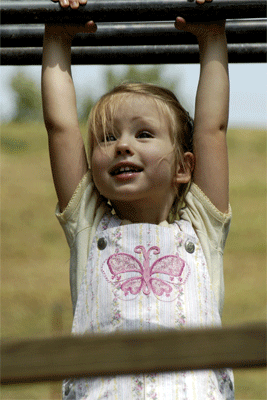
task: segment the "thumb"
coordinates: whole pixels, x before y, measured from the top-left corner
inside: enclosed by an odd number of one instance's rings
[[[95,21],[90,20],[92,21],[88,21],[85,25],[85,32],[88,32],[93,33],[97,31],[97,25],[93,22]]]
[[[182,17],[177,17],[175,21],[175,25],[174,23],[176,29],[180,30],[184,30],[186,26],[186,22],[184,18]]]

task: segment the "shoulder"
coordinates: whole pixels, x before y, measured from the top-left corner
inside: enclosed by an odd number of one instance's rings
[[[66,208],[61,213],[58,204],[56,208],[56,216],[60,223],[66,235],[70,248],[79,231],[86,229],[90,229],[98,223],[108,208],[106,201],[99,193],[95,187],[90,170],[82,178],[77,187]]]
[[[90,187],[91,185],[91,190],[93,190],[92,184],[93,185],[91,174],[90,170],[89,172],[88,170],[87,172],[83,177],[76,188],[70,200],[67,205],[62,212],[60,211],[59,204],[57,204],[56,209],[56,216],[59,220],[62,223],[66,222],[70,219],[77,208],[81,202],[82,199],[87,192],[88,194],[88,188],[90,192]]]
[[[218,221],[219,222],[224,223],[228,220],[231,220],[232,214],[230,203],[228,206],[228,211],[225,213],[221,212],[210,200],[200,188],[194,183],[192,183],[188,192],[185,199],[185,207],[180,210],[179,213],[180,217],[188,210],[186,209],[191,209],[197,211],[204,216],[206,215],[210,218]]]
[[[215,206],[197,185],[193,183],[190,188],[190,189],[185,198],[185,207],[180,210],[179,215],[181,219],[190,222],[198,235],[204,236],[212,243],[214,247],[224,248],[225,242],[229,231],[232,214],[231,208],[229,204],[228,213],[224,213],[219,210]]]

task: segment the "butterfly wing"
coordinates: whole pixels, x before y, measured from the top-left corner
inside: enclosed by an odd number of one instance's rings
[[[143,274],[143,268],[140,262],[133,256],[129,254],[125,253],[118,253],[110,256],[107,261],[108,266],[110,271],[113,276],[117,276],[121,274],[122,273],[133,272],[137,272]]]
[[[172,277],[178,277],[180,278],[184,269],[185,265],[186,264],[184,260],[177,255],[169,255],[160,258],[154,262],[151,268],[151,275],[156,273],[165,274],[166,274]]]
[[[151,287],[154,294],[158,296],[162,296],[165,292],[165,294],[168,298],[173,290],[173,289],[171,285],[163,280],[158,278],[151,278],[150,281]]]
[[[142,277],[138,277],[136,278],[130,278],[121,284],[121,288],[125,295],[126,297],[130,292],[132,295],[136,295],[141,291],[143,284],[143,279]]]
[[[130,293],[134,295],[138,294],[141,290],[143,283],[143,268],[140,262],[133,256],[129,254],[125,253],[119,253],[111,255],[108,259],[107,263],[112,279],[113,283],[115,283],[117,288],[119,288],[124,292],[125,296]],[[125,279],[121,279],[123,274],[125,274]],[[141,274],[141,276],[136,276],[136,273]]]
[[[157,296],[164,296],[169,301],[173,301],[178,297],[179,293],[179,288],[182,283],[185,283],[186,279],[182,279],[182,273],[186,267],[188,271],[186,278],[189,274],[189,268],[184,260],[179,257],[179,255],[169,255],[160,258],[154,262],[151,268],[151,275],[150,282],[153,293]],[[163,298],[159,299],[163,301]],[[157,277],[154,275],[157,274]],[[168,275],[168,277],[165,276]]]

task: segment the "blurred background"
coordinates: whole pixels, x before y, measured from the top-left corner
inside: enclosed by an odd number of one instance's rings
[[[72,313],[69,284],[69,251],[62,231],[54,215],[56,200],[49,164],[46,133],[42,120],[40,89],[41,67],[0,67],[1,79],[1,155],[2,173],[1,198],[2,216],[1,325],[2,337],[11,339],[48,336],[71,333]],[[265,65],[259,64],[230,65],[231,94],[228,138],[230,166],[230,196],[233,213],[232,225],[225,252],[225,282],[226,290],[223,326],[254,322],[266,320],[266,131],[267,115],[266,110],[267,98],[266,85],[267,81]],[[173,90],[190,114],[194,116],[194,104],[199,72],[199,65],[182,65],[162,66],[154,65],[145,67],[123,66],[109,67],[103,66],[73,67],[73,76],[77,91],[78,109],[82,132],[86,138],[86,122],[91,106],[102,94],[121,81],[130,80],[151,82],[163,85]],[[258,369],[235,370],[236,400],[263,400],[267,398],[266,387],[266,370]],[[37,399],[60,399],[60,384],[39,384],[2,387],[1,399]]]
[[[267,120],[267,83],[266,64],[250,64],[229,64],[229,70],[231,82],[229,128],[236,127],[266,128]],[[102,66],[73,66],[72,70],[76,88],[79,108],[86,99],[90,98],[95,102],[100,96],[106,92],[107,87],[110,87],[110,81],[109,76],[111,71],[116,78],[116,82],[125,79],[134,77],[134,73],[129,73],[127,66],[116,66],[112,67]],[[160,79],[170,87],[173,88],[181,101],[191,114],[193,114],[196,89],[198,84],[199,66],[194,64],[188,65],[179,64],[175,65],[156,66],[160,73]],[[1,96],[0,103],[1,117],[2,121],[8,121],[14,118],[17,108],[14,106],[18,100],[14,79],[18,73],[29,78],[33,81],[37,91],[39,91],[41,75],[41,68],[37,66],[18,67],[12,66],[0,66],[0,72],[1,76],[0,87]],[[144,76],[144,71],[151,69],[145,66],[140,68],[140,79],[149,77],[152,82],[154,78],[149,72]]]

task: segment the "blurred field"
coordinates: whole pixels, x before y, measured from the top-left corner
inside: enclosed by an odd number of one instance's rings
[[[49,164],[46,133],[42,125],[35,124],[21,125],[10,124],[1,126],[2,168],[2,258],[1,315],[2,337],[19,338],[52,335],[51,321],[53,307],[58,304],[63,308],[63,334],[70,334],[72,315],[69,286],[69,252],[63,233],[54,215],[56,201]],[[226,295],[223,322],[224,326],[266,320],[266,131],[230,130],[228,134],[231,181],[230,190],[233,219],[225,253],[225,275]],[[263,400],[267,399],[266,386],[266,370],[235,370],[236,400]],[[6,400],[33,399],[44,400],[60,398],[60,385],[39,384],[2,388],[1,399]]]

